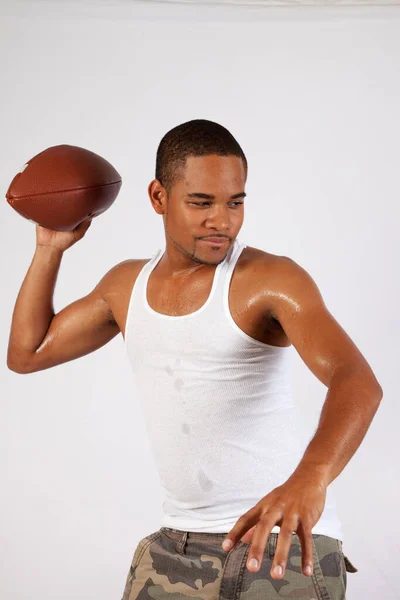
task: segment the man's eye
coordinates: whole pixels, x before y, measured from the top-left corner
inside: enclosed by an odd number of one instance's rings
[[[192,202],[188,204],[192,204],[196,206],[203,206],[211,204],[208,202],[202,202],[198,203]],[[243,202],[233,202],[232,204],[236,206],[239,206],[243,204]]]

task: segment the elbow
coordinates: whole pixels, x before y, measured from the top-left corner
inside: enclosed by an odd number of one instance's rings
[[[9,353],[7,357],[7,367],[12,371],[19,374],[27,374],[33,372],[29,361],[27,360],[18,359]]]
[[[7,361],[7,365],[8,369],[16,373],[20,374],[24,374],[28,372],[19,365],[17,365],[11,362]]]
[[[7,361],[7,367],[12,371],[19,374],[26,374],[30,372],[27,368],[27,367],[18,363],[15,363],[11,361]]]
[[[371,383],[371,394],[375,399],[376,397],[376,401],[379,405],[383,397],[383,391],[382,387],[379,383],[375,377],[374,377]]]
[[[380,402],[383,397],[383,389],[376,377],[372,372],[372,381],[371,386],[377,398],[377,401]]]
[[[378,405],[379,405],[383,397],[383,390],[381,386],[375,377],[373,381],[371,384],[371,395],[376,401]]]
[[[369,365],[365,368],[364,364],[361,368],[357,367],[355,368],[351,366],[350,368],[346,367],[337,371],[339,377],[349,378],[354,378],[359,381],[362,386],[370,396],[372,400],[376,400],[377,404],[379,404],[383,397],[383,389]]]

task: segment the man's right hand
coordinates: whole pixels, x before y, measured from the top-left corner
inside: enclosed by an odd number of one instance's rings
[[[36,227],[36,246],[47,246],[54,247],[62,251],[62,252],[69,248],[78,241],[83,238],[91,224],[93,217],[90,217],[82,222],[78,227],[71,231],[58,231],[47,229],[38,225]]]

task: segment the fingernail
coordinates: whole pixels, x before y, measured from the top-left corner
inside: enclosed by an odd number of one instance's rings
[[[227,540],[224,540],[222,546],[224,550],[228,550],[233,546],[233,542],[229,539],[225,539]]]
[[[255,558],[249,559],[248,566],[252,568],[257,568],[258,566],[258,560]]]
[[[282,566],[278,565],[274,568],[274,574],[276,575],[280,575],[278,576],[282,575],[283,571]]]
[[[312,573],[312,566],[308,565],[307,567],[306,565],[305,571],[307,575],[311,575]]]

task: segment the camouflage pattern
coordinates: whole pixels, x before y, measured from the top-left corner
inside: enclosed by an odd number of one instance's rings
[[[251,544],[240,541],[228,553],[221,548],[225,533],[206,533],[179,531],[171,528],[162,528],[140,540],[136,548],[128,575],[122,600],[185,600],[192,598],[203,600],[273,600],[282,598],[300,600],[345,600],[347,582],[346,571],[353,572],[358,571],[343,553],[341,541],[324,535],[313,534],[314,571],[312,577],[302,574],[301,563],[302,548],[299,536],[294,534],[283,579],[273,579],[270,574],[279,534],[270,533],[260,569],[255,574],[249,571],[246,564]]]

